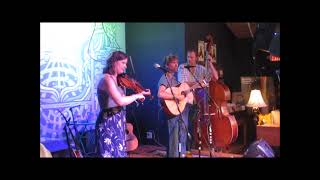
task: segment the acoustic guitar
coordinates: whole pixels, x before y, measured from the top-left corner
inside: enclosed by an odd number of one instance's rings
[[[179,111],[178,108],[179,106],[179,108],[181,112],[184,110],[187,103],[192,104],[193,104],[194,97],[193,93],[189,93],[192,92],[198,88],[202,88],[197,84],[196,84],[191,87],[186,83],[182,83],[177,86],[179,87],[172,87],[172,90],[175,95],[179,95],[184,94],[185,96],[186,97],[182,100],[178,102],[178,107],[177,106],[175,101],[173,100],[163,100],[162,103],[164,110],[168,115],[172,115],[174,116],[179,115]],[[171,94],[171,92],[170,88],[168,88],[164,91]]]
[[[130,123],[126,123],[126,133],[125,137],[126,147],[126,151],[135,151],[133,150],[137,149],[138,145],[138,140],[136,136],[134,135],[133,130],[133,125]]]

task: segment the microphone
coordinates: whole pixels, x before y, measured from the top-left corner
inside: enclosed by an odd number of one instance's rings
[[[160,66],[160,65],[156,63],[155,62],[154,67],[161,70],[165,73],[169,72],[169,70],[165,68]]]
[[[188,65],[184,65],[184,68],[188,68],[186,69],[192,68],[197,66]]]

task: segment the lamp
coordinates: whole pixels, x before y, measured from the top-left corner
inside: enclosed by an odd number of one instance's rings
[[[253,109],[257,109],[261,107],[266,107],[267,105],[264,101],[262,97],[261,91],[256,89],[252,90],[251,91],[248,103],[247,104],[248,107],[253,107]]]
[[[258,123],[258,119],[259,109],[261,107],[265,107],[267,106],[262,97],[261,92],[260,90],[254,89],[253,91],[252,89],[250,95],[249,100],[246,106],[254,108],[252,109],[255,114],[254,119],[255,122]]]

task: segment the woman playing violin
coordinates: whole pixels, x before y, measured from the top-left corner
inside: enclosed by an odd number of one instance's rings
[[[106,61],[106,66],[103,71],[104,75],[100,81],[97,88],[97,92],[100,109],[100,112],[96,122],[96,126],[97,144],[98,155],[102,157],[125,157],[127,156],[125,144],[125,133],[126,113],[123,107],[130,104],[135,101],[139,100],[143,101],[145,99],[145,95],[150,95],[151,93],[149,89],[129,96],[125,96],[124,89],[118,83],[117,79],[118,75],[123,73],[127,67],[128,56],[124,53],[120,51],[114,51],[111,55]]]

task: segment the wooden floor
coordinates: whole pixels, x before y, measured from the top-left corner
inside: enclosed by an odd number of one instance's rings
[[[128,153],[128,157],[131,158],[166,158],[166,149],[165,147],[149,145],[141,145],[134,151]],[[244,156],[241,154],[237,154],[222,152],[216,152],[212,153],[212,155],[213,158],[240,158]],[[208,150],[202,150],[200,153],[200,158],[210,158],[210,154]],[[199,158],[199,154],[198,150],[193,149],[191,152],[192,154],[192,158]]]

